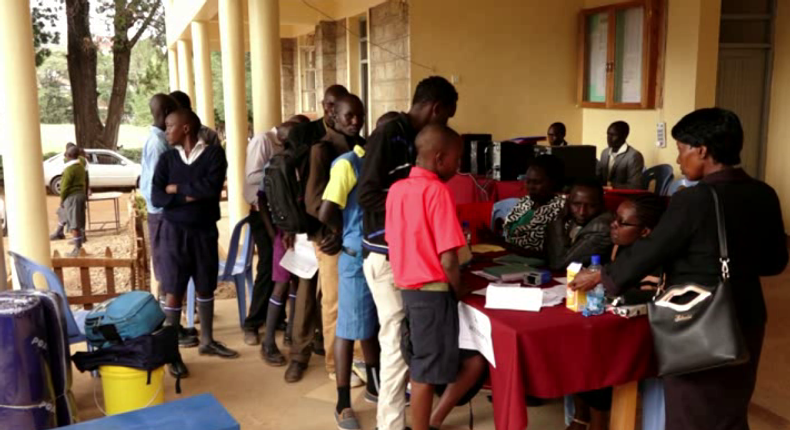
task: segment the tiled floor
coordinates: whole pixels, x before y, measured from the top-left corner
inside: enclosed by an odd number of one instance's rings
[[[297,384],[286,384],[283,379],[284,369],[268,367],[259,359],[257,347],[249,347],[243,344],[239,329],[235,302],[231,300],[217,302],[216,337],[242,352],[242,358],[232,361],[199,357],[195,349],[182,350],[185,361],[189,366],[192,376],[182,382],[183,396],[212,392],[241,424],[243,429],[285,429],[324,430],[334,428],[333,409],[335,398],[335,384],[326,377],[320,357],[314,357],[304,380]],[[790,271],[783,275],[766,281],[765,290],[769,308],[770,318],[751,419],[752,430],[771,430],[790,429],[790,331],[790,288]],[[93,393],[95,383],[101,400],[100,381],[94,381],[86,374],[76,373],[74,379],[74,391],[82,418],[91,419],[101,415],[95,405]],[[563,429],[561,403],[554,403],[550,405],[529,409],[530,429]],[[475,429],[485,430],[494,429],[491,407],[483,394],[473,401]],[[365,430],[375,428],[375,407],[363,401],[360,388],[352,392],[354,404]],[[446,429],[468,429],[468,408],[457,408],[446,422]],[[173,379],[166,375],[166,400],[176,399]]]

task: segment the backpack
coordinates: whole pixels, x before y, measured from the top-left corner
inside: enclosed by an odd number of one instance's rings
[[[88,341],[94,347],[105,347],[154,332],[165,321],[165,316],[154,296],[145,291],[131,291],[97,305],[87,316],[85,322],[85,334]]]
[[[76,352],[72,358],[78,370],[82,372],[87,371],[93,371],[104,365],[121,366],[143,370],[148,372],[148,380],[146,384],[150,384],[152,371],[168,364],[172,364],[182,359],[178,347],[178,333],[174,326],[165,326],[149,334],[139,336],[108,347],[87,352]],[[176,392],[180,394],[180,378],[177,379]]]
[[[312,145],[292,144],[281,152],[273,156],[264,170],[264,190],[274,225],[279,229],[288,233],[306,233],[308,228],[308,220],[305,205],[305,193],[307,177],[309,170],[309,155]]]

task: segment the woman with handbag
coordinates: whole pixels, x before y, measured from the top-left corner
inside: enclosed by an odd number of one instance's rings
[[[738,167],[743,143],[743,131],[738,117],[732,112],[717,108],[706,108],[687,114],[672,130],[679,152],[677,160],[687,178],[701,184],[683,190],[674,195],[665,214],[652,234],[620,254],[616,260],[599,274],[585,273],[579,275],[570,287],[586,291],[602,281],[609,294],[620,295],[624,288],[640,280],[658,265],[664,268],[667,288],[649,305],[651,325],[660,372],[664,376],[667,428],[674,430],[748,430],[747,409],[754,390],[767,315],[759,276],[777,275],[784,270],[789,259],[779,200],[774,190],[766,184],[751,177]]]

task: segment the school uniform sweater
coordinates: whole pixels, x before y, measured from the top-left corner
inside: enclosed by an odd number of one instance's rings
[[[171,223],[190,229],[200,229],[214,227],[220,218],[220,197],[226,176],[227,163],[224,149],[218,145],[206,145],[199,156],[189,164],[185,163],[178,149],[172,149],[161,155],[154,173],[152,188],[152,204],[163,209],[163,218]],[[166,187],[171,184],[176,184],[178,189],[177,194],[167,194]],[[195,201],[187,202],[187,196],[192,197]]]

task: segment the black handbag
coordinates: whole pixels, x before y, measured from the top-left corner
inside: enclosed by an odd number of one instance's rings
[[[742,364],[750,360],[737,319],[732,296],[732,287],[729,280],[729,263],[725,224],[718,195],[711,187],[716,213],[720,253],[721,273],[719,284],[715,286],[707,286],[691,283],[670,286],[665,289],[659,289],[654,300],[648,303],[648,313],[658,364],[660,376],[679,375],[725,366]]]

